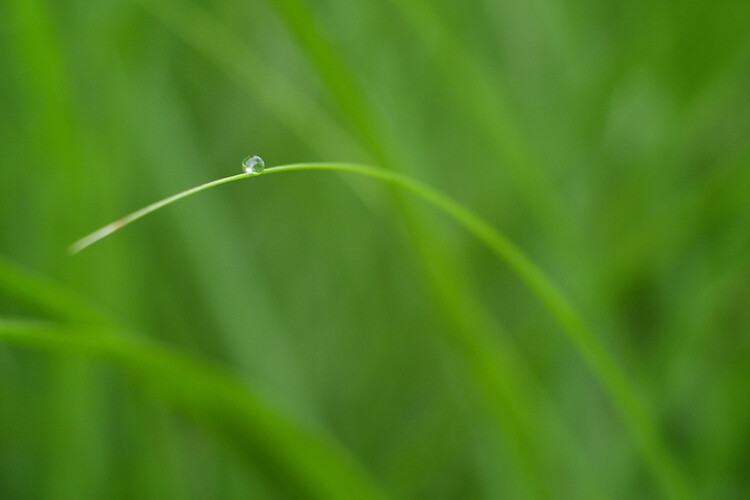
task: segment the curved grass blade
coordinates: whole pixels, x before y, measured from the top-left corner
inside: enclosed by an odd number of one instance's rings
[[[646,407],[618,364],[605,347],[588,327],[555,284],[525,254],[481,217],[451,198],[407,176],[378,168],[348,163],[303,163],[270,168],[259,174],[240,174],[213,181],[179,193],[147,206],[83,238],[71,246],[71,252],[76,253],[124,226],[150,213],[181,199],[213,187],[249,177],[296,171],[313,171],[317,170],[347,172],[381,180],[398,186],[426,201],[453,219],[484,244],[515,271],[543,303],[560,325],[604,388],[634,439],[646,461],[668,495],[672,497],[683,498],[691,496],[687,480],[677,465]]]
[[[258,399],[238,380],[205,362],[149,340],[102,329],[59,327],[44,323],[0,321],[0,342],[56,352],[80,353],[118,365],[156,392],[169,403],[218,435],[270,475],[280,476],[278,481],[294,497],[347,500],[351,498],[376,499],[385,498],[372,479],[350,455],[334,441],[300,426]]]

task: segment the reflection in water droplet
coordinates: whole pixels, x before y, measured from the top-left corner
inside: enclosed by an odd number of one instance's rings
[[[246,173],[259,173],[263,171],[265,167],[264,161],[261,157],[257,156],[251,156],[243,159],[242,165]]]

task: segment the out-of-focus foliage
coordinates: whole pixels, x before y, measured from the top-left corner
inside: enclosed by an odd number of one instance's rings
[[[381,491],[392,498],[661,498],[664,494],[735,498],[749,496],[750,330],[750,7],[744,1],[444,0],[190,0],[5,0],[0,3],[0,411],[0,498],[282,498]],[[643,422],[627,420],[556,321],[516,275],[454,223],[404,194],[355,178],[306,171],[227,185],[171,206],[71,258],[65,250],[73,240],[151,201],[215,178],[240,172],[243,157],[260,154],[268,166],[305,161],[358,161],[409,174],[459,200],[498,227],[552,277],[618,363],[646,409]],[[663,447],[649,457],[632,431],[650,425]],[[91,332],[98,328],[115,337],[111,345]]]

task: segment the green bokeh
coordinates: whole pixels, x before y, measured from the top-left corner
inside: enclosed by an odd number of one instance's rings
[[[2,0],[0,12],[0,499],[363,497],[366,492],[392,498],[742,498],[750,496],[750,287],[750,7],[745,1],[443,0],[157,0]],[[644,412],[624,413],[555,318],[514,272],[455,222],[405,192],[363,179],[329,172],[297,172],[224,185],[172,205],[71,258],[66,247],[85,234],[159,198],[240,171],[242,159],[257,153],[269,167],[297,162],[348,161],[374,165],[418,179],[466,205],[499,229],[552,279],[624,373]],[[653,436],[658,451],[643,449]]]

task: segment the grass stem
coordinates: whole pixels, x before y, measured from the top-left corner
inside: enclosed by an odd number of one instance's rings
[[[125,226],[151,213],[186,197],[217,186],[251,177],[288,172],[321,170],[352,173],[394,184],[418,196],[443,212],[461,225],[511,267],[532,290],[558,322],[604,388],[665,492],[672,498],[690,497],[688,482],[677,465],[646,406],[618,363],[583,320],[553,281],[516,246],[477,214],[451,198],[420,182],[399,173],[369,166],[347,163],[300,163],[269,168],[261,173],[244,173],[219,179],[181,192],[146,206],[80,239],[70,247],[70,253],[75,254]]]

